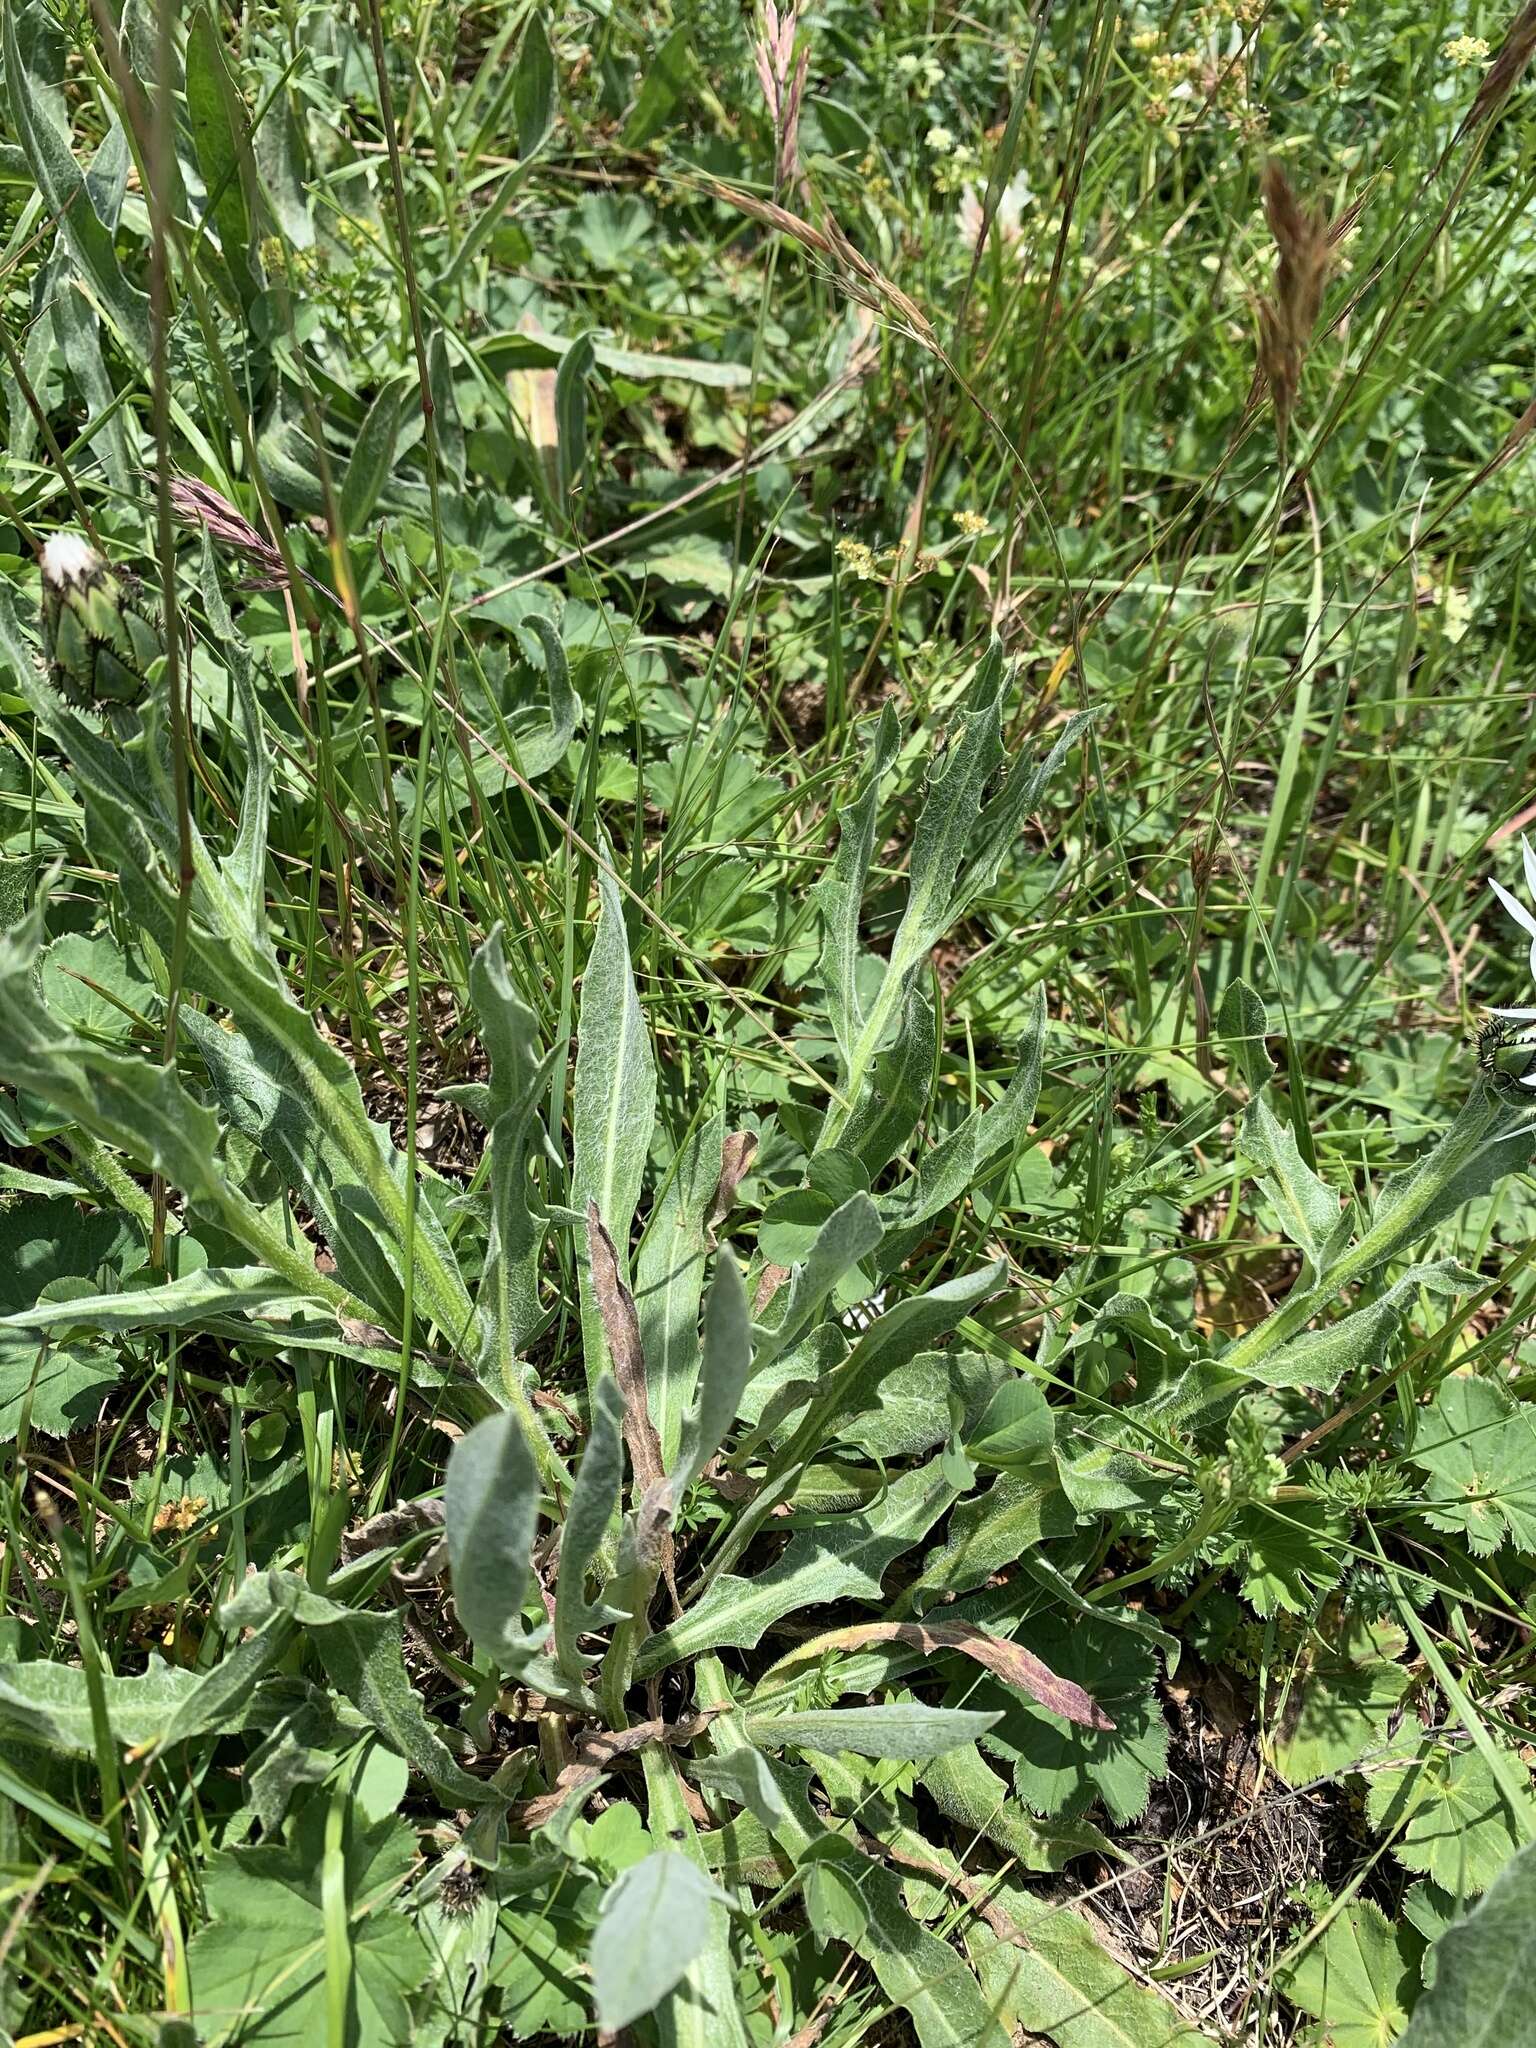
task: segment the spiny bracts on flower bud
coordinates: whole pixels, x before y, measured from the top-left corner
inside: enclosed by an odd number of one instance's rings
[[[63,694],[80,704],[121,705],[135,701],[143,692],[148,669],[162,652],[159,621],[145,601],[136,578],[113,566],[79,534],[60,532],[46,541],[40,555],[43,641],[52,679]]]

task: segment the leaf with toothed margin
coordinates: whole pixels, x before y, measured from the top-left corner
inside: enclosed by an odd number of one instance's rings
[[[1160,1663],[1154,1650],[1125,1630],[1079,1616],[1047,1611],[1026,1618],[1017,1635],[1057,1676],[1081,1684],[1115,1724],[1109,1731],[1075,1726],[991,1680],[962,1688],[967,1705],[1002,1707],[1004,1719],[983,1739],[982,1748],[1013,1763],[1017,1796],[1042,1815],[1077,1815],[1099,1797],[1117,1822],[1125,1825],[1144,1812],[1153,1779],[1162,1777],[1167,1769],[1168,1732],[1154,1688]]]

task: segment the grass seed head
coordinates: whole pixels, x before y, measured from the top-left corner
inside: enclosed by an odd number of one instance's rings
[[[1327,211],[1320,203],[1302,204],[1282,167],[1272,159],[1265,167],[1262,186],[1266,217],[1278,254],[1270,295],[1259,306],[1259,369],[1272,395],[1281,442],[1286,438],[1331,265],[1333,245]]]

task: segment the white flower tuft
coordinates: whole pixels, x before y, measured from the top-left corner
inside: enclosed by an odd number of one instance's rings
[[[1536,978],[1536,915],[1495,878],[1489,877],[1489,884],[1505,911],[1531,938],[1530,961],[1531,974]],[[1527,838],[1522,836],[1523,869],[1526,883],[1536,903],[1536,854]]]
[[[81,535],[71,532],[61,532],[50,537],[43,546],[40,562],[43,580],[57,590],[83,581],[101,570],[103,563],[95,549]]]

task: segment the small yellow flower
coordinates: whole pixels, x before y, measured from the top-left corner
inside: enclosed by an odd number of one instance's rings
[[[1146,53],[1156,49],[1161,38],[1161,32],[1156,28],[1141,28],[1133,33],[1130,40],[1132,49],[1141,53]]]
[[[1454,67],[1464,68],[1483,61],[1489,56],[1489,43],[1482,38],[1464,34],[1447,42],[1443,47],[1442,54]]]
[[[838,558],[857,580],[879,580],[880,573],[873,551],[864,543],[851,538],[842,538],[836,543],[835,552]]]
[[[974,538],[984,534],[988,531],[987,521],[984,515],[973,509],[966,508],[956,511],[953,515],[954,524],[962,535],[968,538]]]
[[[925,136],[926,146],[934,153],[940,155],[948,154],[954,147],[955,139],[951,130],[942,123],[936,123],[930,127]]]

